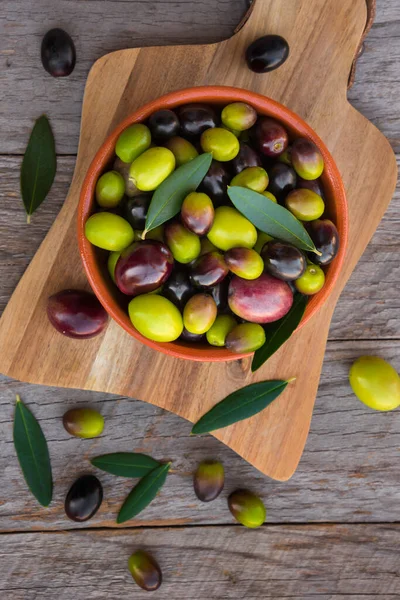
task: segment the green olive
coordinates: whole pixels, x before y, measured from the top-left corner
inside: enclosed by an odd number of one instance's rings
[[[239,132],[250,129],[255,123],[257,119],[257,111],[251,106],[243,102],[236,102],[228,105],[222,110],[221,117],[222,123],[228,128],[239,131]]]
[[[185,328],[191,333],[200,335],[206,333],[212,326],[217,316],[217,307],[215,301],[210,295],[204,294],[196,294],[189,299],[184,308],[183,315],[183,320]]]
[[[297,290],[301,293],[307,295],[312,295],[317,293],[321,290],[324,285],[325,281],[325,275],[323,271],[320,266],[311,263],[307,265],[305,272],[294,282],[294,284]]]
[[[146,239],[149,239],[158,241],[162,242],[166,241],[164,236],[165,230],[164,225],[159,225],[159,226],[151,230],[146,233]]]
[[[129,178],[138,189],[142,191],[153,191],[174,171],[175,165],[175,159],[174,155],[168,148],[160,147],[154,147],[147,150],[132,162],[129,173]]]
[[[264,245],[268,242],[273,240],[273,237],[266,233],[261,231],[258,231],[257,240],[255,245],[254,246],[254,250],[259,254],[261,254],[262,249]]]
[[[217,498],[221,492],[224,486],[224,468],[222,463],[215,461],[203,461],[198,466],[193,478],[194,488],[197,497],[203,502],[210,502]]]
[[[198,156],[198,152],[191,142],[190,142],[184,138],[176,136],[168,140],[164,145],[174,154],[176,162],[177,167],[181,166],[189,162]]]
[[[400,406],[400,377],[394,368],[382,358],[374,356],[362,356],[355,361],[350,369],[349,378],[352,389],[358,399],[372,409],[380,411],[388,411],[396,409]]]
[[[255,166],[251,167],[248,167],[244,169],[232,179],[231,186],[238,186],[247,188],[259,193],[264,192],[268,185],[269,181],[268,175],[266,171],[262,167]]]
[[[270,200],[275,203],[277,203],[277,197],[276,199],[275,195],[268,191],[263,191],[262,194],[263,195]]]
[[[110,171],[103,174],[98,180],[96,186],[96,200],[99,206],[106,208],[115,208],[123,198],[125,190],[125,183],[121,174],[116,171]]]
[[[264,345],[266,338],[264,329],[260,324],[247,322],[238,325],[226,336],[226,348],[235,353],[242,353],[253,352],[255,351]]]
[[[200,256],[202,256],[209,253],[217,250],[216,246],[210,242],[210,240],[206,237],[202,238],[201,239],[201,247]]]
[[[167,224],[165,228],[165,240],[172,253],[175,260],[181,263],[186,264],[192,261],[198,257],[201,249],[200,238],[194,233],[185,228],[182,224],[177,221],[174,221]]]
[[[237,324],[236,319],[231,315],[218,315],[211,328],[207,331],[206,336],[207,340],[210,345],[221,347],[225,346],[226,337],[230,332]]]
[[[240,147],[239,141],[233,133],[225,129],[216,127],[208,129],[202,133],[200,142],[203,151],[212,153],[214,159],[221,162],[226,162],[235,158],[239,151]]]
[[[135,328],[145,337],[151,340],[159,342],[170,342],[175,340],[182,334],[183,326],[182,315],[173,303],[163,296],[152,294],[143,294],[132,299],[129,304],[128,310],[131,321]]]
[[[221,128],[226,130],[232,133],[237,138],[239,138],[241,131],[227,127],[227,126],[223,124],[222,123]]]
[[[114,283],[115,283],[115,276],[114,276],[116,264],[121,254],[121,251],[112,251],[114,252],[110,252],[107,263],[108,270],[111,277]],[[136,233],[134,232],[135,233],[135,237],[136,237]]]
[[[212,227],[208,234],[208,239],[219,249],[226,251],[234,247],[241,247],[252,248],[255,244],[257,240],[257,231],[253,224],[247,219],[235,208],[227,206],[221,206],[216,209]]]
[[[89,242],[98,247],[110,251],[120,251],[127,247],[134,241],[134,231],[129,223],[121,217],[112,213],[106,212],[100,212],[89,217],[85,225],[85,235]]]
[[[102,415],[95,410],[87,408],[82,408],[80,409],[72,409],[66,412],[63,417],[63,425],[67,432],[76,437],[88,439],[98,437],[103,432],[104,426],[104,419]]]
[[[141,154],[149,148],[151,143],[151,134],[149,129],[146,125],[140,124],[133,124],[125,129],[118,138],[116,145],[115,151],[118,157],[125,163],[131,163]]]
[[[158,589],[162,582],[162,573],[158,564],[152,556],[143,550],[138,550],[131,555],[128,561],[128,568],[134,580],[140,588],[146,591],[154,591]]]
[[[287,196],[285,200],[286,209],[287,207],[296,218],[302,221],[311,221],[319,219],[325,211],[325,205],[321,196],[308,189],[302,188],[291,191]]]
[[[244,279],[250,280],[257,279],[262,273],[264,269],[264,262],[260,255],[253,249],[236,247],[229,250],[225,253],[224,259],[231,272]]]
[[[244,490],[237,490],[230,495],[228,499],[228,505],[232,514],[239,523],[249,528],[256,528],[260,526],[265,522],[266,514],[266,509],[261,499],[250,491]]]

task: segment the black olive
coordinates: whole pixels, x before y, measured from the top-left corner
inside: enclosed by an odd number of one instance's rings
[[[285,62],[289,55],[289,46],[286,40],[282,37],[278,35],[267,35],[256,40],[247,48],[246,55],[246,60],[249,68],[256,73],[265,73],[276,69]]]
[[[66,31],[56,28],[47,32],[42,40],[41,51],[41,57],[43,68],[54,77],[64,77],[70,75],[75,67],[76,59],[76,53],[74,44],[72,39]]]
[[[72,485],[67,494],[65,501],[65,511],[67,516],[72,520],[80,522],[88,520],[96,513],[102,503],[103,495],[103,490],[100,481],[93,475],[84,475],[77,479]]]
[[[180,123],[178,117],[172,110],[166,109],[161,109],[152,114],[149,118],[148,125],[153,138],[161,141],[166,140],[178,134],[180,127]]]

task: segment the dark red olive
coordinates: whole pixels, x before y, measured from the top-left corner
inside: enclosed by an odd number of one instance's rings
[[[313,180],[305,180],[298,176],[297,179],[297,183],[296,187],[303,189],[308,189],[319,195],[325,200],[324,190],[322,182],[320,178]]]
[[[256,40],[247,48],[246,55],[246,60],[249,68],[256,73],[264,73],[275,70],[283,64],[287,59],[289,55],[289,46],[286,40],[282,37],[278,35],[267,35]]]
[[[264,245],[261,254],[264,261],[265,270],[275,277],[287,281],[295,280],[305,273],[307,264],[305,255],[300,250],[289,244],[278,241],[270,241]]]
[[[213,160],[209,169],[197,191],[206,193],[212,200],[214,207],[217,207],[224,203],[228,200],[227,191],[227,187],[230,181],[230,177],[228,172],[225,167],[220,162]]]
[[[274,277],[267,273],[263,273],[259,278],[252,280],[246,280],[236,276],[233,276],[230,282],[228,299],[230,308],[234,314],[241,318],[251,322],[260,324],[273,322],[280,319],[288,313],[293,303],[293,295],[291,290],[286,282]]]
[[[133,197],[124,197],[121,205],[122,211],[122,215],[130,224],[135,230],[144,230],[149,205],[151,200],[151,194],[141,194]]]
[[[268,190],[280,201],[284,200],[287,194],[294,189],[295,189],[297,181],[297,177],[293,168],[283,163],[276,163],[268,170],[269,180]]]
[[[234,175],[238,174],[246,168],[251,167],[258,166],[262,166],[262,162],[260,157],[257,152],[246,143],[241,143],[239,152],[237,156],[232,160],[231,164]]]
[[[80,339],[85,339],[93,337],[101,333],[105,327],[108,321],[108,317],[107,313],[94,294],[80,290],[63,290],[49,297],[47,304],[47,314],[51,323],[57,331],[68,337]]]
[[[214,286],[223,280],[229,272],[229,269],[224,260],[223,254],[217,251],[213,251],[199,257],[192,266],[190,276],[190,280],[195,286],[204,287],[210,287]]]
[[[205,334],[194,334],[190,332],[185,328],[184,328],[180,337],[180,339],[186,342],[191,343],[197,343],[205,341]]]
[[[215,110],[210,105],[195,103],[181,106],[177,110],[177,112],[181,127],[181,132],[183,137],[194,138],[198,137],[207,129],[216,127],[219,124]]]
[[[258,120],[256,125],[255,132],[259,151],[266,156],[273,158],[277,157],[284,152],[288,145],[289,140],[287,131],[279,122],[274,119],[267,117],[263,117]]]
[[[41,46],[41,58],[44,69],[54,77],[62,77],[70,75],[75,67],[76,59],[76,53],[74,43],[68,33],[61,29],[57,28],[48,31],[43,38]]]
[[[68,491],[65,501],[65,514],[72,520],[79,522],[87,521],[98,511],[103,499],[103,490],[100,481],[93,475],[84,475],[77,479]]]
[[[336,227],[332,221],[328,219],[323,219],[310,222],[307,226],[307,230],[314,243],[317,250],[322,253],[320,257],[314,253],[310,254],[313,262],[323,266],[328,265],[336,256],[339,250],[339,235]]]
[[[170,276],[163,286],[163,295],[176,305],[179,309],[183,310],[184,307],[189,298],[197,292],[190,281],[187,269],[183,267],[180,268],[176,265]]]
[[[180,122],[175,112],[168,109],[161,109],[151,115],[148,121],[148,126],[151,132],[153,139],[163,141],[167,140],[179,134],[180,126]]]
[[[161,286],[168,278],[171,273],[174,262],[172,254],[166,245],[160,242],[153,240],[146,240],[144,241],[135,243],[122,252],[120,257],[117,262],[114,273],[115,281],[120,291],[127,295],[134,296],[151,292]]]
[[[228,307],[228,294],[230,278],[229,275],[226,277],[216,285],[209,289],[208,291],[213,298],[217,306],[218,312],[225,312]]]

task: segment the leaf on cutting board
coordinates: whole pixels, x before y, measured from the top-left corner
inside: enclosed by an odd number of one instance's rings
[[[199,420],[194,426],[191,433],[196,434],[208,433],[208,432],[228,426],[239,421],[246,419],[258,413],[264,409],[283,392],[289,382],[294,380],[273,380],[260,382],[248,385],[234,392],[218,403]]]
[[[319,253],[316,249],[314,244],[308,233],[302,224],[289,210],[260,194],[249,189],[237,186],[232,186],[227,188],[229,197],[236,208],[260,230],[279,240],[289,243],[302,250]]]
[[[20,185],[22,198],[27,215],[27,222],[30,223],[30,217],[45,199],[53,183],[56,171],[56,160],[55,143],[54,138],[50,124],[46,116],[42,115],[36,122],[32,130],[22,163],[20,177]]]
[[[211,164],[212,158],[212,153],[203,153],[194,159],[178,168],[168,177],[162,182],[153,195],[148,211],[143,239],[147,232],[164,223],[178,214],[181,208],[183,201],[188,194],[196,190],[207,173]]]
[[[30,490],[37,500],[43,506],[48,506],[52,499],[52,492],[53,486],[50,460],[47,443],[41,428],[39,424],[29,409],[23,403],[17,394],[16,401],[13,433],[14,445],[22,472],[26,482]]]
[[[91,460],[92,465],[106,472],[119,476],[131,478],[141,477],[146,475],[160,465],[160,463],[151,457],[140,453],[120,452],[107,454],[96,457]]]

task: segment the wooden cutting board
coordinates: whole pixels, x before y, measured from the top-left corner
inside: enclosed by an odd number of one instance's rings
[[[395,158],[389,144],[379,131],[348,103],[346,93],[350,69],[366,23],[366,0],[257,0],[247,22],[232,38],[221,43],[202,46],[156,47],[118,51],[97,60],[89,74],[83,104],[80,142],[75,172],[68,196],[60,213],[16,289],[0,321],[0,369],[4,374],[27,382],[116,393],[144,400],[173,412],[193,422],[228,393],[251,382],[273,378],[297,378],[277,401],[259,415],[215,433],[217,437],[264,473],[278,480],[287,480],[296,469],[306,441],[317,391],[331,317],[339,295],[382,217],[394,191],[397,175]],[[339,281],[325,306],[253,376],[250,372],[250,360],[201,364],[168,357],[142,346],[112,321],[102,336],[86,341],[71,340],[60,335],[49,325],[45,311],[47,296],[67,287],[88,287],[79,257],[76,236],[76,210],[82,181],[92,158],[110,130],[139,106],[165,93],[182,88],[207,84],[237,86],[266,95],[286,105],[306,120],[324,140],[334,157],[342,174],[348,196],[350,229],[348,252]],[[243,53],[251,41],[268,33],[283,35],[290,44],[290,57],[282,67],[269,74],[257,75],[247,69]],[[132,421],[136,413],[132,404]]]

